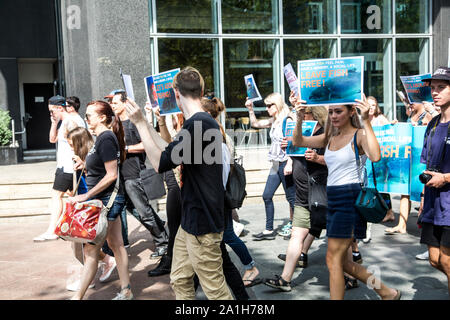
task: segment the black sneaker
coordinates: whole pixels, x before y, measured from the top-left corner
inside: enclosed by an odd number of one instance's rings
[[[306,268],[307,266],[307,254],[302,253],[297,264],[298,266],[302,268]],[[280,260],[285,261],[286,261],[286,254],[279,254],[278,257]]]
[[[252,239],[256,241],[265,240],[274,240],[276,238],[276,234],[275,231],[272,231],[272,232],[268,234],[263,234],[265,233],[261,232],[255,235],[253,235],[254,239]]]
[[[362,256],[361,256],[360,252],[353,252],[352,257],[353,255],[353,260],[355,263],[362,264],[363,262]],[[354,254],[357,253],[357,255]]]
[[[171,270],[171,266],[172,258],[166,254],[162,256],[160,261],[158,265],[155,269],[148,271],[148,276],[151,277],[159,276],[167,274],[170,274]]]

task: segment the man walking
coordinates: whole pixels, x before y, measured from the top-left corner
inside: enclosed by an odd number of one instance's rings
[[[53,186],[51,202],[51,214],[49,226],[46,232],[34,238],[33,241],[38,242],[57,240],[58,238],[54,233],[55,228],[63,209],[63,197],[66,192],[73,189],[73,152],[66,138],[66,134],[71,130],[77,127],[86,127],[85,123],[81,117],[76,113],[68,114],[66,100],[63,96],[55,96],[49,99],[48,106],[50,114],[51,123],[51,127],[48,140],[52,143],[57,143],[57,168]]]
[[[122,166],[121,172],[125,182],[125,188],[127,196],[131,202],[127,200],[127,207],[131,206],[130,210],[134,215],[152,235],[156,247],[155,252],[150,256],[154,258],[161,256],[167,251],[168,239],[168,235],[164,227],[164,223],[159,217],[151,206],[144,190],[140,176],[141,170],[145,169],[145,150],[137,129],[134,124],[130,121],[126,113],[126,95],[125,91],[117,91],[112,98],[111,107],[122,123],[124,131],[126,147],[126,159]],[[133,205],[136,210],[132,210]]]
[[[206,155],[209,151],[214,150],[214,159],[222,159],[221,152],[222,137],[218,124],[208,113],[204,112],[201,102],[204,89],[204,81],[200,73],[192,67],[187,67],[176,75],[173,81],[173,88],[177,104],[184,115],[185,119],[182,129],[173,142],[167,145],[153,128],[148,126],[142,112],[132,100],[127,107],[127,111],[132,122],[136,125],[144,145],[147,156],[155,169],[159,172],[165,172],[181,164],[182,168],[181,187],[182,209],[181,224],[175,239],[171,276],[171,283],[176,295],[176,300],[195,300],[194,275],[197,274],[202,288],[208,299],[217,300],[233,299],[224,278],[222,263],[222,253],[220,248],[224,227],[224,190],[222,180],[222,164],[215,160],[211,162],[211,158]]]

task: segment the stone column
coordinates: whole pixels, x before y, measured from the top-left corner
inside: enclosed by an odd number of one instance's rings
[[[137,103],[143,107],[146,101],[144,78],[152,73],[150,58],[150,36],[148,0],[119,1],[97,0],[93,1],[77,0],[63,0],[61,8],[63,35],[66,87],[66,96],[74,95],[79,97],[82,105],[81,111],[83,115],[87,103],[92,100],[101,99],[112,90],[122,88],[123,86],[119,71],[122,67],[124,74],[131,74]]]

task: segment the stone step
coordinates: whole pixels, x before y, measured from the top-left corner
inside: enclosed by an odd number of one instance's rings
[[[40,198],[38,199],[30,199],[8,200],[4,200],[0,201],[0,210],[21,211],[22,209],[33,208],[41,208],[48,207],[50,204],[49,198]]]
[[[0,185],[0,201],[6,200],[35,199],[50,198],[53,184],[51,183],[35,183],[33,184],[20,184]]]

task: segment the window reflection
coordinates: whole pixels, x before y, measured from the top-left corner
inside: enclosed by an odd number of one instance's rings
[[[346,39],[342,41],[342,57],[355,56],[364,56],[364,93],[368,96],[373,96],[377,99],[381,109],[386,117],[392,114],[392,99],[391,86],[387,85],[390,81],[392,67],[391,67],[390,40],[384,39]]]
[[[213,1],[209,0],[191,0],[187,1],[183,0],[156,0],[156,8],[157,30],[161,33],[212,33],[216,32],[213,23]]]
[[[420,39],[397,39],[396,44],[396,67],[397,71],[396,82],[396,88],[400,91],[404,91],[400,78],[400,76],[406,76],[422,74],[428,72],[429,72],[429,46],[428,39],[418,38]],[[400,121],[406,121],[407,119],[405,107],[397,96],[397,119]]]
[[[423,33],[427,32],[428,28],[428,8],[427,4],[428,0],[396,0],[396,33]]]
[[[392,0],[341,0],[341,19],[342,23],[341,28],[342,33],[391,33],[391,14]]]
[[[308,1],[310,0],[291,0],[289,1],[283,1],[283,23],[284,33],[293,34],[306,34],[335,33],[336,0]]]
[[[223,33],[263,33],[277,33],[278,25],[278,1],[274,0],[222,0],[222,27]]]

